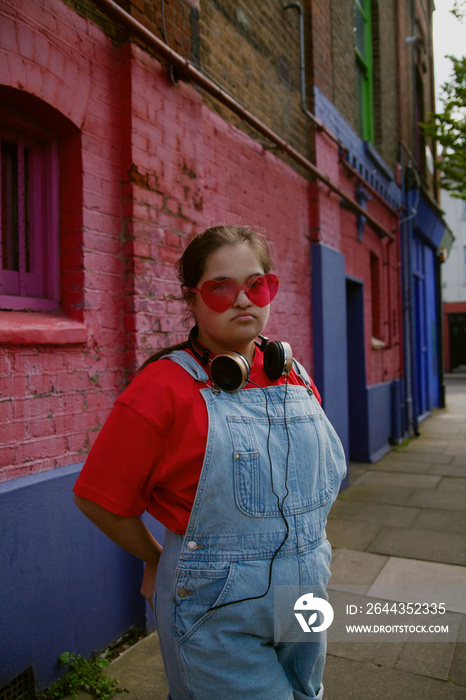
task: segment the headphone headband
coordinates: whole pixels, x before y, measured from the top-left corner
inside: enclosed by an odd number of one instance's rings
[[[190,331],[188,338],[188,345],[190,349],[196,358],[201,361],[201,364],[204,365],[208,364],[210,356],[210,350],[207,348],[197,340],[198,332],[198,328],[196,324]]]
[[[210,376],[215,385],[222,390],[231,393],[241,389],[248,383],[250,375],[250,364],[246,357],[237,351],[227,351],[219,353],[210,361],[211,351],[198,341],[198,327],[194,326],[189,333],[188,346],[196,358],[204,365],[210,364]],[[283,375],[288,375],[292,367],[292,350],[288,343],[280,341],[269,342],[267,337],[259,335],[260,343],[256,342],[256,346],[264,353],[264,371],[269,379],[276,380]]]

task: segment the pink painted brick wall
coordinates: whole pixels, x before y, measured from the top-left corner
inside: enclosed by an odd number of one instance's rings
[[[23,475],[81,461],[89,449],[124,383],[121,369],[123,353],[122,309],[123,305],[120,200],[121,145],[120,98],[117,88],[122,52],[117,52],[103,33],[58,0],[11,2],[5,0],[0,11],[0,84],[16,88],[22,98],[20,106],[32,116],[32,108],[25,95],[35,96],[56,110],[57,122],[47,120],[38,111],[37,118],[52,128],[68,120],[80,133],[79,144],[81,160],[76,159],[77,151],[68,132],[61,135],[61,180],[66,183],[61,192],[61,229],[62,265],[62,303],[66,313],[85,322],[89,330],[89,343],[73,345],[4,346],[0,348],[0,423],[3,447],[0,453],[0,480]],[[77,201],[74,196],[77,187],[81,190]]]
[[[363,236],[363,243],[358,240],[355,214],[341,208],[338,195],[332,193],[325,185],[318,183],[314,186],[311,206],[313,238],[341,252],[345,258],[345,273],[364,282],[365,305],[366,379],[368,385],[385,382],[402,376],[401,280],[400,275],[397,224],[397,218],[374,196],[367,204],[367,211],[383,226],[395,235],[395,240],[391,244],[387,238],[380,239],[367,224]],[[339,165],[337,146],[323,134],[318,134],[316,138],[317,166],[334,180],[344,192],[354,199],[355,179],[347,174],[343,167]],[[370,256],[371,251],[379,258],[381,267],[381,305],[382,339],[387,346],[381,350],[372,348],[372,315]]]
[[[309,229],[308,183],[258,144],[203,106],[197,92],[184,84],[168,91],[165,78],[156,61],[134,47],[132,70],[133,103],[138,106],[132,110],[133,147],[132,152],[132,204],[127,229],[131,270],[135,273],[129,293],[131,303],[128,308],[126,326],[132,337],[127,361],[138,365],[155,349],[184,339],[186,332],[181,323],[185,311],[182,304],[168,299],[169,295],[177,296],[180,292],[173,265],[192,236],[206,227],[221,222],[243,222],[264,230],[272,242],[282,286],[267,329],[271,337],[282,337],[288,339],[303,362],[311,363]]]
[[[213,224],[239,222],[263,228],[271,239],[281,286],[267,330],[271,337],[289,340],[298,358],[312,368],[311,344],[309,235],[311,228],[308,183],[272,154],[207,109],[196,89],[181,83],[176,88],[167,82],[164,68],[144,51],[128,44],[117,49],[99,28],[58,0],[5,0],[0,10],[0,83],[44,101],[57,112],[57,124],[69,120],[74,136],[61,135],[61,177],[68,183],[61,193],[62,291],[64,312],[87,324],[88,343],[72,345],[0,346],[0,426],[3,446],[0,450],[0,480],[83,461],[118,394],[136,368],[154,349],[185,338],[182,305],[169,297],[179,293],[173,264],[192,235]]]

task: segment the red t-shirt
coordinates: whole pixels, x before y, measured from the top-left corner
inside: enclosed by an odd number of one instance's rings
[[[208,430],[208,417],[206,405],[199,391],[205,384],[195,380],[176,362],[163,358],[148,365],[131,383],[117,400],[92,449],[74,487],[75,493],[100,505],[113,513],[125,516],[138,516],[146,510],[170,530],[182,534],[186,531],[203,463]],[[252,381],[261,386],[285,384],[285,376],[272,382],[263,371],[263,353],[256,350],[250,377]],[[304,384],[292,369],[287,380],[291,384]],[[311,385],[320,403],[320,396],[311,379]],[[245,389],[254,387],[249,383]]]

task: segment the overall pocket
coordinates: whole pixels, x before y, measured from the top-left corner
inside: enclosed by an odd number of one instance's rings
[[[210,608],[225,602],[233,580],[235,564],[226,563],[218,564],[213,563],[211,567],[204,564],[204,568],[178,568],[174,580],[174,599],[175,603],[174,622],[178,644],[182,644],[208,620],[211,616],[215,614],[215,610],[209,610]]]
[[[329,502],[335,488],[335,471],[332,467],[332,453],[324,413],[320,410],[311,414],[281,417],[263,418],[253,419],[240,416],[228,416],[228,423],[233,446],[233,461],[235,497],[238,508],[244,513],[252,517],[275,517],[280,515],[280,507],[283,503],[283,514],[293,515],[316,509]]]

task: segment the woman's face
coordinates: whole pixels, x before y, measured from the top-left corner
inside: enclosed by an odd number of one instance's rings
[[[232,306],[223,312],[215,312],[205,304],[200,294],[195,294],[191,306],[199,329],[198,340],[215,353],[227,350],[234,350],[242,353],[252,362],[254,351],[254,340],[264,329],[268,319],[270,306],[258,307],[251,302],[244,290],[240,290]],[[197,285],[199,289],[205,281],[217,279],[230,279],[239,285],[244,285],[251,276],[266,274],[258,256],[247,242],[230,245],[224,245],[209,256],[204,273]]]

